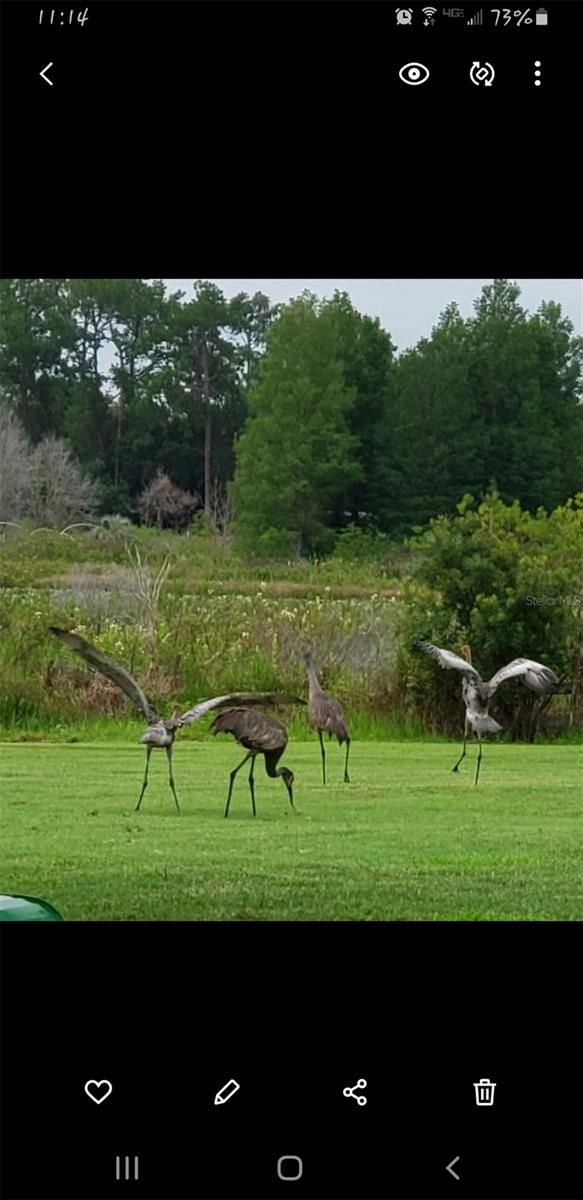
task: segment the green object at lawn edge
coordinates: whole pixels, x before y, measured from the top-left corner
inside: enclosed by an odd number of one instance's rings
[[[64,919],[56,909],[47,902],[35,897],[25,896],[9,896],[1,895],[0,900],[0,921],[63,921]]]

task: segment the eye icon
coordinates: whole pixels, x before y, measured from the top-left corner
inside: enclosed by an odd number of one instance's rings
[[[413,86],[420,85],[428,80],[430,73],[428,68],[422,64],[413,62],[404,65],[399,72],[399,77],[405,83]]]

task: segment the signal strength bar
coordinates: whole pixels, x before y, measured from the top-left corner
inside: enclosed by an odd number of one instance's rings
[[[478,10],[474,17],[470,18],[467,22],[467,25],[483,25],[483,10]]]

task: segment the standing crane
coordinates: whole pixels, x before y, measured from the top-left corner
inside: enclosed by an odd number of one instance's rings
[[[256,817],[256,811],[253,775],[256,755],[263,753],[267,775],[272,778],[281,777],[287,790],[290,804],[293,810],[293,788],[294,775],[287,767],[276,767],[288,742],[287,730],[270,715],[244,707],[233,707],[221,713],[213,722],[211,729],[214,735],[225,733],[231,734],[239,744],[246,748],[248,752],[245,757],[231,773],[224,817],[228,817],[234,782],[237,773],[246,762],[251,758],[251,765],[248,779],[251,796],[252,814]],[[296,699],[296,703],[306,703]]]
[[[502,728],[488,713],[490,701],[500,684],[509,678],[521,678],[524,684],[538,694],[552,694],[559,689],[559,680],[550,668],[533,660],[522,658],[516,658],[502,668],[488,681],[483,681],[478,671],[472,664],[470,647],[465,643],[461,648],[463,657],[426,642],[420,642],[420,648],[435,658],[442,668],[458,670],[463,673],[462,694],[466,708],[463,749],[460,757],[452,769],[456,774],[466,753],[467,738],[471,730],[475,733],[479,748],[474,782],[477,786],[482,756],[482,734],[499,732]]]
[[[318,734],[320,743],[322,762],[323,783],[326,784],[326,773],[325,752],[322,733],[327,733],[329,737],[336,736],[339,745],[346,742],[346,751],[344,771],[344,782],[349,784],[348,767],[350,740],[347,728],[343,709],[339,702],[330,696],[320,685],[315,670],[311,654],[307,652],[304,656],[309,682],[309,690],[308,711],[311,723]]]
[[[107,677],[129,697],[148,722],[147,730],[139,740],[146,746],[146,766],[142,789],[135,811],[139,810],[147,786],[150,756],[154,748],[166,749],[169,769],[169,781],[178,813],[180,808],[175,788],[172,770],[172,753],[174,740],[179,729],[195,722],[211,710],[235,704],[253,705],[258,704],[268,705],[290,703],[294,698],[281,693],[271,692],[233,692],[202,701],[182,714],[180,706],[174,705],[171,718],[161,718],[150,705],[139,685],[130,673],[80,636],[51,625],[50,632],[77,653],[95,669]]]

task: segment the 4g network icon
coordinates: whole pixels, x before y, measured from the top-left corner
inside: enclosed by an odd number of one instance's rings
[[[406,26],[412,25],[413,21],[414,10],[409,7],[401,7],[395,9],[395,16],[397,25]],[[433,6],[426,6],[421,9],[421,13],[423,17],[422,23],[425,27],[432,26],[436,24],[435,18],[438,12],[437,8]],[[444,17],[456,19],[464,19],[464,8],[444,8],[440,11]]]

